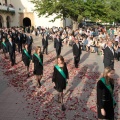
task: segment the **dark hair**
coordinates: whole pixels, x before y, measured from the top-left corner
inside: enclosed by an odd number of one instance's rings
[[[58,59],[59,58],[62,62],[64,65],[64,60],[63,56],[59,55],[57,58],[57,61]],[[57,62],[58,65],[58,61]]]

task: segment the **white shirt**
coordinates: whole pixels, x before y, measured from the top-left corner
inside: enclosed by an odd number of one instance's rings
[[[109,48],[112,52],[114,56],[114,52],[112,48],[110,47]]]
[[[77,42],[76,44],[79,49],[79,44]]]

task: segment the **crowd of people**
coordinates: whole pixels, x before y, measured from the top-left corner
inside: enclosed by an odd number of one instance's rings
[[[114,60],[119,61],[120,55],[120,28],[118,27],[112,27],[107,30],[106,31],[106,27],[85,27],[74,30],[70,27],[62,28],[63,27],[44,28],[39,26],[35,29],[30,29],[30,27],[23,29],[22,27],[4,28],[0,29],[0,40],[1,44],[0,48],[2,49],[5,59],[7,58],[6,54],[9,53],[10,58],[11,66],[14,66],[16,63],[15,57],[16,59],[15,51],[18,51],[21,55],[22,53],[22,60],[25,65],[27,74],[27,77],[29,77],[29,69],[30,63],[32,60],[32,65],[33,73],[36,77],[38,84],[39,89],[41,86],[41,80],[43,75],[44,57],[44,53],[45,51],[46,55],[50,52],[48,52],[49,39],[53,40],[55,50],[56,52],[57,63],[54,67],[53,77],[51,81],[55,83],[55,89],[59,92],[58,97],[58,102],[60,102],[62,106],[61,107],[64,112],[65,108],[63,100],[63,90],[65,90],[66,89],[67,79],[69,79],[69,73],[67,68],[67,64],[64,61],[63,55],[62,57],[61,54],[61,49],[64,42],[64,45],[72,47],[73,54],[74,60],[74,64],[75,68],[78,68],[79,66],[80,57],[82,53],[82,51],[90,52],[91,54],[95,54],[104,56],[103,59],[104,67],[105,69],[103,75],[97,84],[97,96],[98,118],[101,119],[106,119],[113,120],[114,118],[114,107],[116,103],[113,97],[114,81],[113,83],[114,67]],[[32,54],[32,46],[33,40],[31,33],[32,31],[36,36],[41,35],[42,37],[42,50],[40,46],[36,46],[35,51],[34,49],[34,54]]]

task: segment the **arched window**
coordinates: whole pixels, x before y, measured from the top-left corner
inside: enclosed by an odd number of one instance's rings
[[[31,20],[27,17],[26,16],[23,20],[23,26],[27,27],[30,26],[31,26]]]

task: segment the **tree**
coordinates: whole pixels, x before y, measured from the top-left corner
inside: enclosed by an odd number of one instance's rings
[[[45,15],[47,17],[51,15],[56,14],[56,17],[51,21],[54,21],[59,18],[63,19],[68,17],[72,19],[74,24],[73,25],[73,29],[77,29],[75,28],[77,27],[79,22],[85,18],[87,17],[88,18],[94,21],[98,20],[98,19],[106,21],[109,20],[106,18],[110,18],[110,14],[109,12],[111,8],[109,0],[30,0],[35,6],[34,5],[35,9],[34,10],[38,12],[38,16],[41,17],[39,16]],[[113,13],[111,13],[112,15],[113,17]]]
[[[112,23],[113,21],[116,22],[120,21],[120,13],[119,15],[120,11],[120,0],[110,0],[110,5],[109,3],[110,8],[109,15],[109,19]]]

